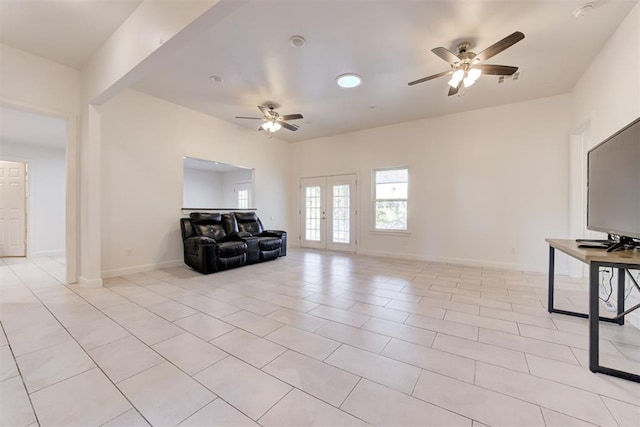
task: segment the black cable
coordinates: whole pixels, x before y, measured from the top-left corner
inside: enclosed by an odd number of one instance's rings
[[[609,293],[605,300],[601,297],[599,297],[599,299],[606,303],[609,302],[613,292],[612,282],[613,278],[613,274],[611,274],[609,278]],[[601,284],[605,291],[606,293],[606,288],[604,280],[604,276],[603,274]],[[606,274],[609,273],[609,270],[602,271]]]

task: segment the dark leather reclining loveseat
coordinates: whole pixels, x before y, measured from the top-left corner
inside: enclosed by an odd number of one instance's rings
[[[263,261],[272,260],[286,255],[287,236],[285,231],[275,230],[265,230],[256,212],[208,213],[193,212],[188,218],[181,218],[180,222],[183,242],[185,264],[201,273],[206,274]]]

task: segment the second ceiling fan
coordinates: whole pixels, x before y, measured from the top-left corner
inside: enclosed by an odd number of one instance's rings
[[[483,74],[505,76],[513,75],[519,67],[500,65],[482,64],[487,60],[525,38],[522,32],[517,31],[492,45],[478,54],[468,50],[471,45],[467,41],[457,45],[458,53],[456,54],[443,47],[432,48],[432,52],[450,64],[451,69],[446,71],[422,78],[408,83],[409,87],[410,86],[447,75],[451,75],[450,81],[448,82],[450,86],[448,96],[456,95],[462,87],[470,87]]]

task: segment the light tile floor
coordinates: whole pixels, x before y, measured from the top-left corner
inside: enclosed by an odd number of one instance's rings
[[[65,265],[58,259],[4,259],[0,260],[0,426],[117,426],[170,425],[323,426],[378,425],[398,426],[567,425],[640,426],[640,385],[588,371],[587,320],[546,313],[547,276],[542,274],[291,249],[287,257],[270,262],[204,276],[182,267],[108,279],[103,288],[93,289],[61,285]],[[601,329],[601,363],[640,374],[640,330],[631,325],[602,324]],[[587,298],[585,281],[557,276],[556,302],[562,308],[584,311]]]

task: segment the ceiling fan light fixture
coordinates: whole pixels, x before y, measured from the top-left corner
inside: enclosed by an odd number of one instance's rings
[[[474,81],[478,79],[481,75],[482,74],[482,70],[477,68],[471,68],[468,72],[468,78],[470,78],[474,80]]]
[[[468,76],[469,77],[464,78],[463,81],[464,87],[467,88],[471,86],[475,83],[476,80],[475,80]]]
[[[363,79],[358,75],[353,73],[345,73],[336,77],[336,81],[339,86],[343,88],[354,88],[360,85]]]
[[[458,86],[461,80],[465,77],[465,71],[461,69],[457,69],[453,74],[451,78],[448,83],[451,87],[455,87],[454,88]]]
[[[262,129],[273,133],[281,129],[281,124],[276,121],[270,120],[267,121],[261,125]]]

